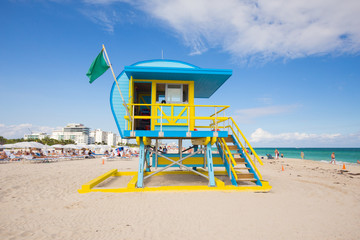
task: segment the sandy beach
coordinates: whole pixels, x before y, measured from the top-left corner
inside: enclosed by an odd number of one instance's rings
[[[108,161],[103,166],[100,159],[82,160],[35,164],[23,163],[6,163],[0,165],[1,176],[0,199],[1,203],[0,228],[0,239],[241,239],[360,239],[360,165],[346,165],[346,171],[341,170],[343,165],[331,165],[327,163],[296,159],[264,160],[264,165],[259,167],[264,179],[269,181],[273,189],[267,193],[239,192],[152,192],[130,193],[94,193],[80,194],[76,191],[86,182],[114,168],[125,171],[137,171],[137,159]],[[282,164],[286,170],[282,171]]]

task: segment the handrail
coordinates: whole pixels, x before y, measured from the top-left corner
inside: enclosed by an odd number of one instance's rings
[[[232,155],[230,150],[227,145],[224,139],[222,137],[221,140],[226,149],[226,150],[229,154],[231,160],[234,165],[237,165]]]
[[[148,116],[140,115],[139,113],[135,114],[135,112],[131,112],[129,116],[123,116],[128,122],[128,129],[133,130],[133,127],[135,120],[144,119],[150,119],[155,121],[152,124],[152,126],[157,125],[169,125],[167,126],[174,125],[183,126],[188,125],[188,131],[192,130],[195,124],[195,121],[208,120],[215,122],[213,123],[218,123],[226,121],[229,117],[220,117],[216,115],[206,116],[194,116],[195,107],[200,107],[215,108],[215,113],[217,108],[221,108],[217,113],[221,112],[230,107],[231,106],[225,105],[196,105],[192,104],[172,103],[165,104],[161,103],[148,104],[146,103],[129,103],[128,107],[134,111],[136,107],[153,107],[157,113],[152,112],[152,115]],[[180,107],[188,110],[186,116],[182,116],[184,110],[179,113],[174,117],[174,107]],[[171,115],[166,115],[161,109],[161,116],[157,114],[158,109],[162,108],[167,107],[171,108]],[[159,119],[169,121],[166,123],[158,123]],[[187,120],[187,123],[177,122],[180,120]]]
[[[216,115],[230,107],[231,106],[223,106],[224,108],[209,116],[211,117]],[[217,105],[216,107],[223,107],[221,105]]]
[[[230,107],[229,105],[199,105],[183,104],[165,103],[146,104],[135,103],[130,103],[126,105],[141,106],[175,106],[198,107],[221,107],[225,108],[219,111],[221,111],[226,109]],[[215,115],[214,113],[213,115]]]
[[[236,127],[238,131],[241,135],[247,144],[254,155],[260,164],[263,165],[263,163],[258,156],[254,150],[251,145],[246,138],[242,132],[239,128],[236,123],[233,119],[232,117],[229,117],[233,123],[235,127]],[[234,130],[233,132],[235,133]]]
[[[134,114],[133,119],[161,119],[161,117],[162,116],[149,116],[135,115]],[[214,117],[198,117],[194,116],[196,117],[191,117],[191,119],[200,120],[213,120],[216,118]],[[172,119],[175,117],[167,116],[163,116],[162,118],[165,119]],[[183,117],[177,117],[177,119],[187,119],[189,118],[185,116]],[[227,119],[227,117],[218,117],[218,119]],[[124,116],[125,120],[126,119],[130,118],[128,116]],[[218,126],[218,128],[225,128],[222,126]],[[211,127],[206,127],[209,128]]]
[[[227,121],[229,118],[227,117],[216,117],[219,119],[223,119],[218,121],[217,120],[217,124]],[[210,127],[215,125],[215,123],[216,122],[212,123],[209,125]],[[225,127],[218,126],[218,128],[223,128]],[[214,115],[212,115],[208,118],[211,119],[211,117]]]
[[[247,152],[245,148],[241,142],[238,137],[235,133],[235,132],[231,125],[230,125],[226,127],[230,127],[234,134],[232,135],[234,135],[241,146],[243,150],[244,154],[245,153],[251,164],[254,168],[254,169],[258,175],[260,180],[262,180],[262,176],[256,166]],[[262,165],[262,162],[261,163]]]
[[[233,167],[229,159],[228,155],[231,156],[232,156],[230,151],[230,154],[226,153],[228,152],[225,152],[224,146],[226,146],[228,145],[224,144],[220,141],[219,140],[220,146],[225,154],[226,159],[229,165],[230,169],[234,176],[237,181],[237,175],[234,168]],[[222,137],[221,139],[224,141]],[[236,161],[235,164],[236,166]]]

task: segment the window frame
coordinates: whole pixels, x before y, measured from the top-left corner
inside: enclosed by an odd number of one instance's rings
[[[165,90],[165,101],[168,103],[176,103],[181,104],[185,103],[183,101],[183,84],[171,83],[166,83]],[[168,86],[170,85],[180,85],[180,101],[168,101],[169,93]]]

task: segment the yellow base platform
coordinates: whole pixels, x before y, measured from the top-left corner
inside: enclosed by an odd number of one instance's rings
[[[195,185],[185,186],[156,186],[152,187],[136,188],[137,178],[137,172],[120,172],[116,169],[114,169],[94,179],[83,185],[81,189],[78,190],[79,193],[100,192],[136,192],[159,191],[244,191],[261,192],[265,192],[270,191],[272,187],[271,187],[267,181],[261,181],[262,186],[255,185],[249,186],[241,186],[225,185],[225,183],[219,179],[215,177],[216,187],[210,187],[201,185],[199,186]],[[130,180],[125,187],[97,187],[106,180],[112,177],[123,177],[130,178]],[[197,175],[191,172],[185,171],[164,171],[155,175],[186,174]],[[227,175],[226,171],[215,171],[215,176],[223,175]],[[145,177],[152,173],[144,173],[144,177]],[[206,174],[205,170],[200,173]]]

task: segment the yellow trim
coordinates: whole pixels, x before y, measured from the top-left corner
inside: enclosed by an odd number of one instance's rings
[[[138,173],[137,172],[127,185],[127,188],[131,189],[135,189],[136,187],[136,185],[138,177]]]
[[[144,79],[134,79],[134,81],[139,82],[152,82],[165,84],[169,83],[174,84],[187,84],[191,83],[194,84],[194,81],[177,80],[160,80]]]
[[[117,172],[117,169],[114,169],[94,179],[83,185],[81,190],[86,191],[90,191],[90,189],[97,185],[106,179],[112,176],[115,176]]]
[[[149,96],[151,97],[151,93],[149,94],[138,94],[138,101],[140,104],[142,100],[143,104],[151,104],[151,100],[150,98],[150,103],[146,103],[145,99],[144,98],[144,97]],[[148,105],[144,107],[146,107],[146,108],[150,110],[150,106]]]
[[[133,103],[133,77],[131,76],[129,83],[129,104]]]
[[[186,164],[184,165],[191,164],[196,164],[203,165],[204,163],[204,157],[202,156],[200,157],[194,157],[188,158],[182,161],[182,164]],[[160,156],[158,158],[158,165],[168,165],[172,163],[171,161],[167,159]],[[213,165],[223,165],[223,162],[221,157],[213,157]],[[169,158],[175,161],[176,161],[180,159],[180,157],[171,157]],[[198,145],[200,145],[199,143]]]
[[[145,137],[143,137],[144,146],[145,145],[151,145],[151,138]],[[138,145],[140,145],[139,143]]]
[[[193,138],[191,139],[192,145],[206,145],[211,141],[211,137],[204,137],[202,138]]]
[[[79,193],[100,192],[118,192],[116,193],[125,192],[141,192],[164,191],[244,191],[263,192],[270,191],[272,187],[271,187],[267,181],[261,181],[262,186],[241,186],[225,185],[225,183],[219,179],[215,177],[216,187],[200,186],[172,186],[152,187],[136,188],[137,172],[118,172],[117,169],[114,169],[99,177],[92,180],[86,184],[82,185],[82,188],[78,190]],[[90,183],[94,183],[96,180],[101,178],[100,182],[111,176],[134,176],[130,181],[125,188],[103,188],[93,189],[96,185],[92,184],[90,187]],[[189,172],[169,171],[164,172],[160,172],[159,175],[176,174],[194,174],[196,173]],[[223,171],[219,172],[215,171],[215,175],[224,175],[227,173]],[[144,173],[145,177],[151,173]],[[204,171],[200,171],[203,173],[208,173]]]
[[[140,145],[140,137],[136,137],[136,142],[139,147]]]
[[[175,106],[179,106],[196,107],[222,107],[226,109],[229,108],[229,105],[198,105],[184,104],[180,104],[170,103],[165,105],[166,106],[172,105]],[[143,106],[150,105],[150,104],[138,104],[133,103],[133,104],[130,105],[139,106]],[[154,103],[156,104],[151,104],[153,106],[164,106],[164,104],[158,103]],[[223,116],[222,118],[224,118]],[[215,117],[214,118],[215,120]]]
[[[217,137],[212,137],[211,144],[212,145],[214,145],[216,143],[217,139]]]
[[[157,80],[137,79],[133,79],[132,76],[130,80],[129,95],[129,103],[133,106],[145,106],[149,108],[152,106],[156,106],[156,84],[160,83],[163,84],[188,84],[188,104],[166,104],[166,106],[172,105],[171,112],[171,118],[167,119],[171,125],[178,125],[183,126],[183,124],[176,123],[180,118],[183,113],[187,110],[189,105],[194,105],[194,81],[174,80]],[[151,105],[147,104],[142,105],[140,104],[133,104],[133,101],[130,101],[130,94],[131,96],[134,94],[134,90],[133,86],[134,82],[151,82],[152,86],[151,97]],[[157,108],[151,108],[151,130],[155,130],[155,125],[159,125],[156,119],[161,119],[157,115],[158,113]],[[194,107],[190,107],[190,130],[194,130],[195,120],[194,118],[195,114]],[[174,108],[179,106],[184,106],[184,108],[178,116],[174,116]],[[189,119],[189,113],[188,111],[186,119]],[[131,122],[129,118],[126,119]],[[128,128],[131,130],[131,127]],[[132,95],[130,93],[131,90]]]
[[[262,176],[256,166],[247,152],[245,148],[241,142],[238,137],[235,133],[233,128],[231,127],[233,126],[227,126],[230,127],[233,132],[233,134],[237,139],[238,143],[240,144],[242,148],[244,153],[245,153],[251,164],[254,168],[259,177],[260,180],[262,180]],[[255,152],[254,156],[256,154]],[[262,165],[262,162],[261,163]]]
[[[254,155],[261,165],[263,165],[263,163],[258,156],[254,150],[251,145],[246,138],[242,132],[239,128],[236,123],[233,119],[234,118],[230,117],[228,118],[231,119],[234,124],[234,125],[237,129],[247,144],[253,153]]]
[[[233,174],[235,178],[236,181],[238,179],[237,176],[237,175],[234,168],[233,169],[233,165],[235,166],[237,165],[233,158],[231,153],[226,144],[223,138],[219,138],[220,141],[219,141],[227,161],[231,171]],[[225,149],[225,145],[226,147],[226,152]]]

